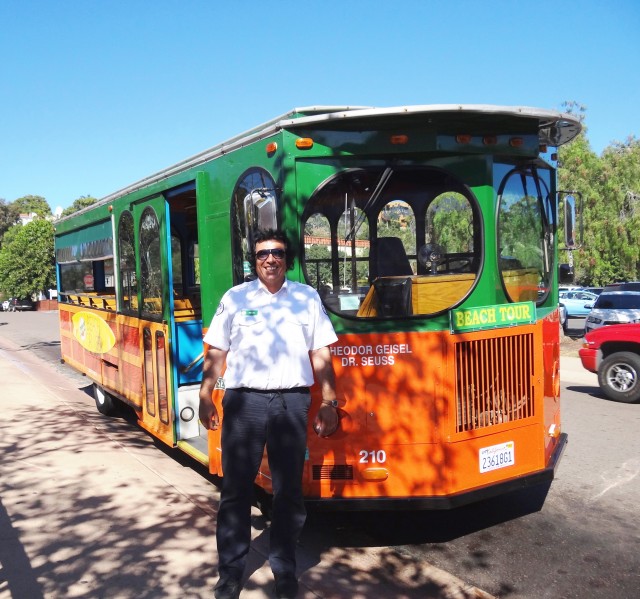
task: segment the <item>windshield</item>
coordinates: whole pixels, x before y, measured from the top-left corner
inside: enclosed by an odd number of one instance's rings
[[[551,285],[552,267],[554,263],[554,218],[547,179],[549,175],[548,171],[529,166],[514,169],[505,165],[497,165],[495,174],[496,180],[500,182],[501,175],[507,168],[511,168],[502,179],[499,190],[498,235],[498,264],[505,293],[510,301],[543,301],[548,295]]]
[[[330,310],[347,317],[364,318],[385,318],[427,315],[442,312],[460,303],[472,289],[481,265],[482,228],[476,200],[466,187],[453,176],[442,169],[426,167],[390,167],[351,168],[332,176],[317,188],[309,199],[303,214],[304,240],[303,264],[307,282],[316,288]]]
[[[640,293],[602,293],[595,303],[594,308],[599,309],[640,309]]]

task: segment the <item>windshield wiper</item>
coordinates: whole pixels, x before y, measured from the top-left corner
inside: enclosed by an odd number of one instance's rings
[[[359,230],[366,217],[368,209],[373,205],[384,189],[393,172],[393,168],[387,167],[383,172],[379,181],[371,196],[367,201],[353,226],[345,237],[345,241],[350,241]]]

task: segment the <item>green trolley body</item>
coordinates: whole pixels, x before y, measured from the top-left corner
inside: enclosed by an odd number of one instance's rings
[[[63,359],[94,379],[98,408],[107,413],[118,399],[134,407],[142,425],[169,445],[179,446],[222,476],[219,433],[205,431],[197,422],[198,389],[202,373],[202,337],[224,291],[253,277],[246,255],[256,228],[284,228],[295,246],[297,258],[290,277],[316,287],[340,337],[332,349],[341,400],[339,432],[321,440],[310,429],[304,490],[309,500],[340,507],[389,507],[410,502],[423,507],[449,507],[551,478],[565,442],[559,407],[558,226],[567,226],[566,240],[573,239],[573,222],[559,207],[554,148],[571,140],[581,129],[572,116],[534,108],[475,105],[431,105],[395,108],[321,107],[298,109],[136,183],[57,223],[56,237]],[[269,492],[270,478],[266,458],[256,482]],[[561,204],[572,217],[570,198]],[[312,388],[314,406],[321,398]]]

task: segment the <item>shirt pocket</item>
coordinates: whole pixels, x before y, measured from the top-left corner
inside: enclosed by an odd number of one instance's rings
[[[288,315],[284,320],[284,334],[291,339],[299,343],[303,343],[308,346],[309,340],[309,329],[310,325],[307,314],[297,315]]]
[[[264,326],[264,317],[259,311],[255,310],[244,310],[237,314],[236,319],[235,319],[239,327],[257,327]]]

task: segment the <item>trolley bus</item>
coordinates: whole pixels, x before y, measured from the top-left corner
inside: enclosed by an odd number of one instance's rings
[[[342,509],[449,508],[552,479],[566,441],[561,422],[559,373],[558,242],[570,249],[574,239],[575,208],[572,198],[562,199],[556,183],[557,148],[579,134],[582,125],[571,115],[535,108],[482,105],[421,105],[396,108],[314,107],[297,109],[126,187],[57,223],[55,237],[62,358],[93,381],[97,409],[108,415],[120,401],[134,409],[141,426],[167,445],[182,449],[222,477],[219,431],[206,431],[198,422],[198,392],[202,374],[203,335],[225,290],[252,277],[246,254],[257,228],[282,227],[293,242],[298,257],[289,277],[316,287],[340,339],[330,348],[338,381],[340,428],[331,438],[320,438],[309,429],[304,485],[307,501]],[[266,456],[255,483],[269,493],[270,477]],[[320,404],[319,390],[313,388],[312,411]],[[222,390],[213,393],[220,411]]]

